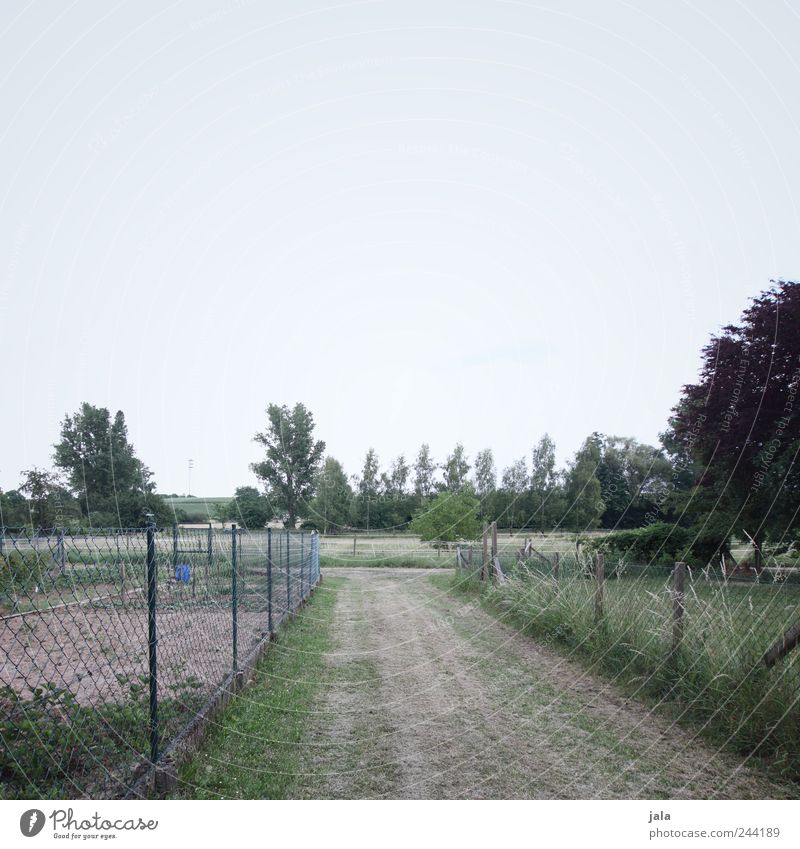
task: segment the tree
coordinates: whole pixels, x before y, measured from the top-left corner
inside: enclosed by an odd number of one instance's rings
[[[52,503],[56,482],[51,473],[33,466],[32,469],[22,472],[23,481],[18,490],[27,497],[31,526],[42,529],[50,528],[55,525],[55,513]]]
[[[285,516],[285,525],[291,528],[295,527],[301,511],[312,498],[315,478],[325,447],[325,442],[313,439],[314,421],[312,413],[301,403],[297,403],[291,411],[287,406],[272,403],[267,408],[267,429],[255,435],[254,440],[266,449],[265,459],[250,466],[253,472],[261,479],[274,507]]]
[[[411,523],[411,531],[417,534],[425,541],[434,541],[439,543],[463,539],[467,540],[476,539],[480,532],[480,526],[478,518],[479,502],[470,485],[457,492],[443,492],[431,499],[426,501],[418,511]]]
[[[414,486],[416,494],[421,498],[428,498],[434,490],[435,476],[435,470],[436,466],[431,456],[428,443],[423,443],[419,451],[414,464]]]
[[[529,477],[525,458],[520,458],[504,470],[502,476],[502,488],[506,496],[506,515],[508,523],[511,527],[523,527],[527,521],[526,501],[525,496],[529,483]]]
[[[458,492],[466,486],[468,481],[468,475],[470,468],[464,448],[462,444],[458,443],[451,454],[447,456],[446,460],[443,466],[444,478],[444,488],[451,492]]]
[[[266,496],[259,492],[257,488],[250,486],[241,486],[236,489],[233,500],[227,506],[227,518],[247,528],[254,529],[263,528],[272,516],[269,501]]]
[[[30,515],[28,502],[24,495],[18,490],[11,490],[7,492],[0,492],[0,527],[20,527],[29,523]]]
[[[342,530],[349,521],[353,492],[341,463],[333,457],[327,456],[315,482],[315,494],[309,506],[307,523],[326,533]]]
[[[391,493],[395,495],[405,495],[406,489],[410,473],[410,469],[406,462],[404,454],[400,454],[392,463],[388,481],[388,488]]]
[[[555,443],[546,432],[533,449],[530,481],[531,495],[531,518],[533,526],[541,531],[552,526],[558,508],[555,490],[557,485],[557,476],[555,466]]]
[[[374,448],[369,448],[366,454],[360,475],[354,477],[356,495],[352,507],[353,519],[358,526],[368,528],[382,525],[378,501],[381,491],[381,480],[379,459]]]
[[[605,507],[601,494],[601,485],[596,473],[601,459],[601,437],[595,433],[586,439],[566,474],[565,489],[566,509],[565,524],[577,532],[597,527]]]
[[[488,448],[480,451],[476,455],[474,469],[474,482],[476,492],[480,500],[481,508],[481,516],[483,516],[487,509],[487,502],[489,498],[496,489],[496,469],[493,457],[493,451]]]
[[[608,528],[632,528],[668,518],[667,497],[673,468],[660,449],[639,442],[629,437],[607,436],[603,438],[601,459],[596,473],[601,485],[601,493],[605,506],[602,518],[602,526]]]
[[[124,414],[118,410],[112,421],[109,409],[83,403],[76,414],[64,418],[61,428],[61,439],[54,447],[54,463],[66,474],[69,487],[76,495],[82,512],[90,524],[105,526],[143,526],[147,512],[153,513],[160,525],[171,521],[173,514],[164,501],[156,494],[151,472],[137,456],[129,440]]]
[[[701,528],[712,520],[726,529],[719,531],[718,549],[724,547],[731,532],[753,539],[756,569],[762,568],[761,546],[765,539],[780,540],[796,522],[800,493],[800,335],[800,283],[774,280],[772,286],[753,300],[742,316],[740,324],[727,326],[702,349],[702,364],[698,382],[684,386],[662,442],[679,458],[691,457],[696,471],[695,485],[687,502]]]

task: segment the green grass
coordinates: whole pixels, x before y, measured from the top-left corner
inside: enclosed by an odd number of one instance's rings
[[[359,567],[382,568],[446,568],[452,566],[455,555],[451,553],[444,553],[439,557],[434,553],[430,555],[406,554],[379,556],[340,556],[320,555],[320,565],[322,569]]]
[[[698,576],[687,581],[683,644],[679,653],[670,661],[672,606],[668,577],[648,575],[607,580],[604,587],[603,618],[595,621],[595,586],[593,580],[567,570],[557,589],[551,577],[538,573],[514,575],[506,585],[484,584],[463,574],[430,576],[436,586],[480,599],[482,606],[517,629],[586,663],[590,668],[622,685],[629,693],[666,707],[673,716],[742,754],[764,758],[779,774],[795,778],[800,771],[800,651],[772,669],[766,669],[761,659],[764,652],[800,615],[800,592],[796,586],[725,584]]]
[[[287,623],[279,638],[260,663],[253,680],[219,715],[200,750],[179,772],[179,792],[187,798],[205,799],[210,798],[283,799],[295,797],[303,785],[301,748],[307,740],[312,707],[324,667],[324,654],[332,645],[331,625],[336,595],[343,579],[328,577],[298,617]]]

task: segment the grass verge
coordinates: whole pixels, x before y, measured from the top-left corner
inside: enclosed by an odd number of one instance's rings
[[[328,576],[298,617],[288,622],[276,642],[261,662],[250,685],[235,697],[216,720],[198,753],[182,767],[179,773],[179,797],[188,798],[286,799],[296,797],[305,777],[299,774],[302,763],[302,748],[307,735],[313,702],[322,676],[325,654],[332,646],[331,626],[336,596],[343,580]]]
[[[424,555],[420,556],[402,554],[389,556],[348,556],[336,557],[328,555],[321,555],[320,565],[322,569],[341,568],[447,568],[452,567],[453,555],[444,553],[441,557]]]
[[[783,606],[790,596],[773,597],[772,587],[707,587],[700,583],[688,592],[684,639],[680,653],[669,659],[671,601],[669,592],[646,581],[606,581],[603,620],[595,621],[593,582],[578,578],[562,582],[557,590],[553,581],[535,575],[510,580],[505,585],[485,584],[456,573],[429,576],[435,587],[478,600],[483,609],[514,628],[583,662],[587,667],[620,685],[629,694],[664,709],[673,720],[741,755],[760,761],[775,776],[796,781],[800,770],[800,717],[798,713],[798,657],[793,657],[779,667],[767,669],[759,659],[770,638],[761,626],[773,619],[780,625],[791,611]]]

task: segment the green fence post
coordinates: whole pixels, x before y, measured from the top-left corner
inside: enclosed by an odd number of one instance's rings
[[[213,535],[212,524],[210,521],[208,524],[207,549],[207,556],[205,580],[206,590],[207,595],[210,591],[210,577],[212,573],[213,559]]]
[[[236,525],[234,522],[231,527],[231,551],[232,569],[231,573],[232,589],[232,637],[233,671],[235,675],[238,671],[238,627],[237,568],[237,532]]]
[[[146,535],[147,545],[146,563],[147,577],[148,623],[149,696],[150,750],[150,762],[155,764],[159,757],[158,698],[157,673],[157,641],[156,618],[157,584],[157,569],[155,539],[156,528],[153,514],[148,514]]]
[[[290,555],[290,531],[287,530],[286,535],[286,572],[287,594],[287,615],[292,612],[291,597],[291,589],[290,566],[291,562]]]
[[[267,528],[267,589],[268,611],[268,628],[270,637],[274,634],[273,623],[272,590],[272,537],[271,528]]]
[[[301,531],[300,540],[300,602],[305,598],[304,575],[304,532]]]
[[[173,571],[173,575],[175,575],[175,570],[177,566],[178,560],[178,528],[177,523],[173,523],[173,552],[172,561]]]

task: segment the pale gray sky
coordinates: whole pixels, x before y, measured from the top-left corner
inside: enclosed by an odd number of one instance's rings
[[[125,410],[133,442],[164,492],[187,490],[187,458],[194,458],[193,492],[222,495],[247,482],[266,403],[304,401],[316,415],[319,436],[352,473],[371,444],[384,462],[428,440],[438,460],[460,440],[470,453],[491,445],[500,467],[527,453],[545,429],[554,436],[562,462],[592,429],[655,442],[682,385],[696,376],[700,347],[774,277],[798,277],[798,117],[800,16],[786,2],[416,2],[162,2],[12,2],[0,10],[0,197],[3,414],[0,418],[0,485],[10,489],[29,465],[47,465],[62,417],[84,401]]]

